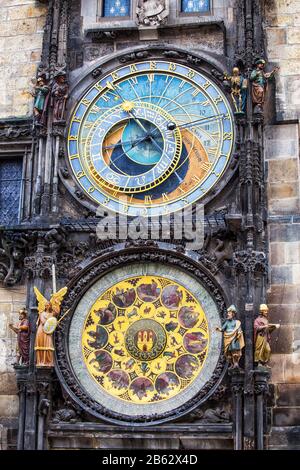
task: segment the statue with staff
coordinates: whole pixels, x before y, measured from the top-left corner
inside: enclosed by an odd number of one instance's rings
[[[260,58],[255,61],[255,67],[252,71],[250,75],[250,81],[252,84],[252,101],[255,113],[262,113],[264,108],[265,99],[268,83],[275,75],[278,71],[280,67],[276,67],[270,72],[266,73],[265,70],[266,61]]]
[[[29,356],[30,334],[30,330],[28,317],[28,313],[26,308],[22,308],[19,312],[19,322],[16,324],[9,323],[9,328],[17,334],[17,350],[16,365],[28,365],[29,361]]]
[[[242,350],[245,345],[243,333],[241,326],[241,322],[236,319],[237,310],[235,305],[231,305],[227,310],[227,317],[223,324],[221,328],[217,327],[216,330],[223,333],[224,354],[231,368],[239,368],[239,361],[242,355]]]
[[[63,121],[64,117],[65,108],[69,93],[69,86],[67,81],[66,72],[60,71],[55,75],[51,93],[52,97],[53,109],[53,121],[58,122]]]
[[[34,93],[30,93],[34,96],[33,114],[34,118],[34,124],[37,126],[41,126],[45,125],[46,121],[46,117],[47,109],[49,101],[50,93],[50,86],[47,79],[45,73],[37,78],[36,84],[35,86]]]
[[[53,293],[49,301],[41,294],[37,287],[34,287],[34,291],[38,302],[38,312],[37,329],[35,341],[36,361],[36,367],[54,367],[54,351],[53,334],[58,324],[57,317],[60,313],[62,301],[67,291],[67,287],[64,287],[57,292],[56,292],[55,269],[55,264],[52,268],[53,288]]]

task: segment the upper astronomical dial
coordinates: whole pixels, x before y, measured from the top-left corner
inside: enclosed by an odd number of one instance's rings
[[[87,163],[96,182],[106,188],[129,192],[139,192],[144,191],[158,184],[166,179],[176,167],[181,153],[181,134],[178,129],[168,130],[168,125],[171,120],[171,115],[150,103],[132,103],[133,114],[126,110],[126,101],[125,104],[108,110],[95,122],[89,134],[85,144],[84,153],[87,158]],[[112,153],[119,148],[122,150],[116,159],[112,159]],[[127,170],[121,171],[124,159],[128,159]],[[117,136],[121,136],[120,142],[113,144]],[[129,172],[135,168],[138,172]]]
[[[176,211],[202,198],[218,182],[226,167],[232,151],[234,136],[233,121],[230,107],[224,95],[208,77],[184,65],[167,61],[158,60],[141,62],[122,67],[102,78],[89,89],[76,107],[70,123],[68,141],[69,160],[76,178],[84,190],[97,202],[117,212],[123,212],[129,215],[156,215]]]

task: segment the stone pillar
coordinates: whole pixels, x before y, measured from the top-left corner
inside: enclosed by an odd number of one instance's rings
[[[48,447],[45,442],[45,425],[49,414],[51,403],[51,385],[53,378],[53,368],[40,368],[42,367],[36,369],[37,390],[39,395],[38,400],[38,409],[37,438],[37,450],[44,450]]]
[[[36,426],[37,404],[37,394],[36,385],[33,374],[28,374],[28,379],[26,387],[26,399],[25,408],[26,412],[25,419],[24,442],[24,450],[36,450]]]
[[[243,450],[243,402],[244,380],[244,371],[241,369],[232,369],[228,372],[231,378],[231,388],[233,396],[233,422],[234,430],[233,428],[234,436],[234,450]]]
[[[2,425],[0,425],[0,450],[7,450],[7,428]]]
[[[268,390],[268,381],[270,377],[270,373],[267,368],[259,367],[254,372],[254,390],[256,398],[256,446],[257,450],[263,450],[265,446],[264,445],[264,412],[265,396]]]
[[[51,386],[53,379],[53,368],[36,368],[34,372],[30,372],[28,367],[16,366],[17,383],[18,383],[20,404],[18,434],[18,442],[17,446],[18,450],[43,450],[46,448],[45,443],[45,438],[44,433],[46,421],[50,410]]]
[[[15,369],[16,373],[18,389],[19,401],[19,408],[18,429],[17,446],[17,450],[24,450],[24,443],[25,421],[25,415],[26,393],[26,384],[28,373],[28,367],[24,366],[15,365]]]

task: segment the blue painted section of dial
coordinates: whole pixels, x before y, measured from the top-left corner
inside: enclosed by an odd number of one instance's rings
[[[126,173],[131,176],[140,175],[144,173],[149,170],[149,165],[142,165],[135,162],[128,157],[123,151],[122,147],[116,147],[113,151],[110,162],[110,168],[117,173],[122,174]]]
[[[186,158],[188,153],[184,145],[183,147],[178,165],[179,169],[171,174],[166,181],[165,181],[158,186],[151,189],[145,192],[137,194],[135,197],[138,199],[144,199],[145,196],[151,196],[153,200],[160,198],[163,193],[167,194],[173,191],[178,187],[178,183],[184,179],[188,170],[189,164],[189,160]]]
[[[164,145],[162,136],[157,127],[148,121],[140,120],[140,122],[146,130],[146,136],[144,130],[132,119],[130,119],[123,131],[121,140],[123,149],[129,158],[140,165],[152,165],[157,164],[161,157]],[[140,143],[136,144],[140,139]],[[153,143],[154,140],[155,146]]]

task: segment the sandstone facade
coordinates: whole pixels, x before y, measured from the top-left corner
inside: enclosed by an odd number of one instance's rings
[[[270,448],[294,447],[296,442],[289,443],[287,438],[281,439],[282,432],[281,426],[300,426],[300,404],[296,397],[300,382],[300,315],[299,311],[300,295],[300,201],[299,140],[299,122],[300,96],[299,92],[300,80],[300,61],[299,57],[300,45],[299,30],[300,0],[273,1],[265,1],[265,25],[268,59],[272,65],[280,66],[274,93],[275,100],[276,124],[267,126],[265,130],[265,160],[268,190],[269,224],[270,280],[268,295],[272,321],[281,323],[281,328],[272,337],[272,381],[275,385],[275,406],[273,410],[273,421],[274,427],[270,441]]]
[[[31,115],[32,109],[32,97],[30,93],[33,86],[32,82],[35,78],[37,66],[40,60],[47,7],[37,3],[35,0],[2,0],[0,6],[0,66],[1,70],[0,81],[0,119],[10,117]]]

